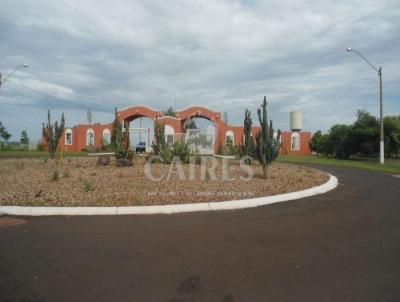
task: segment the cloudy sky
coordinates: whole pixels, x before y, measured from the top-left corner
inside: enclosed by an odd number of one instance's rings
[[[360,51],[376,66],[382,65],[384,77],[385,115],[400,114],[400,4],[398,0],[365,1],[304,0],[270,1],[245,0],[215,1],[149,1],[118,0],[106,1],[2,0],[0,12],[0,72],[5,76],[20,64],[29,64],[27,69],[21,69],[5,82],[0,89],[0,119],[18,141],[21,129],[27,129],[32,139],[38,139],[48,108],[58,117],[64,111],[68,126],[86,122],[86,109],[91,108],[95,122],[111,122],[113,107],[120,108],[135,104],[142,104],[161,109],[176,105],[177,109],[200,103],[220,111],[228,111],[231,124],[241,124],[245,108],[251,109],[254,117],[256,110],[265,94],[269,102],[269,117],[273,119],[276,126],[287,131],[289,127],[289,110],[303,109],[303,130],[327,130],[333,123],[351,123],[357,109],[366,109],[377,115],[379,106],[379,84],[377,75],[356,53],[346,53],[345,48],[350,46]]]

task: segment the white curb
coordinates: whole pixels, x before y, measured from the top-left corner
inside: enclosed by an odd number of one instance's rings
[[[35,207],[13,206],[0,206],[0,215],[36,216],[63,215],[115,215],[138,214],[166,214],[190,212],[204,211],[225,210],[240,209],[249,208],[308,197],[325,193],[335,188],[338,184],[338,179],[334,176],[329,174],[330,178],[326,183],[312,188],[300,191],[270,196],[248,199],[227,201],[203,203],[195,203],[168,205],[146,206],[106,207]]]

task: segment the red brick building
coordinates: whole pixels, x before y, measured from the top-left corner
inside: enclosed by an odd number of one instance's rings
[[[204,118],[213,123],[214,129],[202,130],[210,143],[210,153],[216,153],[220,150],[221,146],[228,142],[237,145],[243,142],[243,126],[234,126],[226,124],[222,119],[220,112],[213,111],[206,107],[202,106],[196,106],[190,107],[180,110],[175,113],[175,117],[167,116],[161,111],[155,110],[143,105],[129,107],[118,111],[118,116],[121,122],[130,122],[141,117],[146,117],[153,120],[158,119],[159,122],[165,124],[165,133],[167,142],[172,142],[183,137],[187,137],[188,131],[191,131],[198,134],[199,130],[185,130],[185,123],[188,119],[197,118]],[[108,124],[96,124],[90,125],[80,124],[73,127],[65,129],[59,145],[63,151],[80,151],[90,146],[97,148],[110,142],[112,129],[112,123]],[[296,155],[306,155],[311,153],[309,146],[309,142],[311,138],[311,133],[303,131],[282,131],[281,139],[282,145],[281,150],[281,154]],[[147,129],[147,133],[144,140],[149,149],[153,140],[150,136],[150,129]],[[252,131],[254,136],[259,131],[259,127],[253,127]],[[146,130],[142,128],[140,131]]]

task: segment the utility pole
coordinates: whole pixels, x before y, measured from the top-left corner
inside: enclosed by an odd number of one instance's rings
[[[383,90],[382,71],[382,67],[379,67],[379,72],[378,72],[380,83],[380,163],[383,164],[384,164],[384,128],[383,109]]]

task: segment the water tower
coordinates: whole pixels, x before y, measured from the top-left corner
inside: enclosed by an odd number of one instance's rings
[[[290,127],[293,132],[297,132],[301,131],[302,127],[302,112],[299,110],[295,111],[291,111],[290,114]]]

